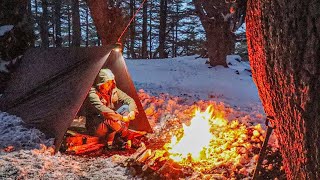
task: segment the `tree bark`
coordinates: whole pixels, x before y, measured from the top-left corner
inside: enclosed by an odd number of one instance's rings
[[[254,80],[257,86],[266,114],[275,117],[275,132],[278,138],[280,144],[280,148],[283,158],[283,162],[288,179],[320,179],[320,97],[319,93],[320,85],[320,17],[319,11],[320,1],[304,0],[305,1],[294,0],[285,2],[274,0],[249,0],[246,20],[249,56],[251,66]]]
[[[154,1],[150,0],[149,3],[150,3],[149,8],[150,6],[149,13],[149,54],[150,60],[153,56],[151,55],[153,54],[152,51],[152,37],[151,39],[152,35],[152,21],[153,17],[152,19],[153,2]]]
[[[80,47],[81,43],[81,29],[80,22],[79,5],[79,0],[72,0],[72,46],[79,47]]]
[[[142,58],[145,59],[148,57],[147,47],[148,35],[148,30],[147,26],[148,22],[148,13],[147,4],[148,6],[147,1],[145,4],[144,2],[143,9],[143,19],[142,32],[143,30],[142,35],[142,46],[141,50]]]
[[[235,36],[232,32],[228,30],[229,28],[229,24],[225,23],[217,23],[219,24],[212,23],[214,24],[209,24],[206,29],[205,27],[207,43],[208,56],[210,61],[210,65],[212,66],[221,65],[227,67],[226,58],[226,56],[234,53],[235,40]]]
[[[179,19],[179,5],[180,4],[176,3],[176,9],[175,13],[176,13],[175,21],[174,36],[173,34],[174,40],[174,46],[173,53],[173,57],[177,57],[177,49],[178,35]]]
[[[67,9],[68,15],[67,13],[68,28],[68,45],[70,48],[71,44],[71,37],[72,39],[71,34],[71,8],[70,4],[67,4]]]
[[[48,13],[48,4],[47,0],[41,0],[42,11],[42,15],[40,21],[40,29],[41,45],[43,47],[49,47],[49,39],[48,24],[49,20]]]
[[[167,57],[165,49],[166,33],[167,15],[167,0],[160,0],[160,20],[159,37],[159,45],[158,49],[159,53],[159,58],[165,58]]]
[[[90,46],[89,45],[89,10],[87,6],[86,7],[85,9],[86,13],[86,19],[85,17],[86,23],[86,47]]]
[[[211,67],[212,66],[221,65],[227,67],[226,56],[234,53],[234,48],[235,36],[230,29],[229,24],[229,19],[225,17],[229,14],[227,5],[225,1],[216,1],[196,0],[192,0],[195,6],[196,12],[198,15],[205,30],[206,34],[207,44],[206,44]]]
[[[135,16],[134,18],[130,25],[130,46],[129,46],[131,58],[136,59],[135,46],[135,27],[136,29]],[[133,17],[135,13],[136,10],[135,5],[135,0],[130,0],[130,16]]]
[[[61,7],[61,0],[56,0],[55,3],[55,10],[54,14],[55,18],[55,43],[56,47],[61,47],[62,45],[61,28],[61,11],[60,13]]]
[[[108,45],[116,43],[122,32],[126,26],[127,19],[123,14],[121,9],[117,7],[109,6],[108,1],[102,0],[88,0],[87,3],[89,7],[91,14],[99,36],[101,39],[103,45]],[[121,42],[124,41],[122,37]]]

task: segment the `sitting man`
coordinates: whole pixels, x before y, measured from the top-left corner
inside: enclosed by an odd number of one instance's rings
[[[135,117],[138,112],[136,104],[133,98],[132,98],[122,91],[116,87],[115,77],[110,69],[101,69],[98,75],[96,84],[91,88],[89,92],[88,99],[91,105],[88,106],[92,108],[87,109],[87,118],[86,127],[90,134],[98,136],[102,140],[107,141],[107,148],[112,150],[114,141],[116,135],[119,135],[122,139],[127,141],[125,148],[131,148],[131,141],[134,137],[133,131],[129,130],[128,127],[130,121],[135,119]]]

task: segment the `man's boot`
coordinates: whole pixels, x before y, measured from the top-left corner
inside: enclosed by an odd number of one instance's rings
[[[127,149],[136,148],[140,147],[141,143],[140,141],[135,138],[146,134],[146,132],[142,131],[129,130],[127,126],[123,126],[119,133],[120,133],[121,137],[127,141],[125,144],[124,148]]]

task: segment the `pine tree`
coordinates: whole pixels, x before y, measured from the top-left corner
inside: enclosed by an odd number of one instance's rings
[[[164,58],[168,57],[165,47],[166,37],[167,18],[167,14],[168,6],[167,7],[168,0],[160,0],[160,16],[159,39],[159,45],[158,50],[159,54],[159,58]]]
[[[203,26],[206,32],[207,46],[210,61],[210,65],[214,66],[219,65],[227,66],[226,61],[226,55],[233,54],[234,50],[235,36],[230,28],[230,20],[233,14],[229,10],[230,3],[227,1],[219,0],[215,1],[197,0],[193,0],[194,4],[196,8],[196,11],[199,16]]]
[[[55,44],[57,47],[61,47],[62,45],[61,28],[61,2],[62,4],[61,0],[56,0],[54,4],[54,12],[55,22],[54,20],[55,26]]]
[[[49,47],[49,33],[48,28],[49,30],[48,24],[49,20],[48,9],[48,0],[41,0],[41,4],[42,14],[40,20],[40,28],[41,46],[44,47]]]
[[[76,46],[79,47],[81,43],[81,32],[80,19],[79,8],[80,8],[79,4],[79,0],[72,0],[72,46]]]

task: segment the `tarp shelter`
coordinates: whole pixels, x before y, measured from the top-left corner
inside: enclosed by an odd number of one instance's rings
[[[125,92],[134,99],[138,107],[139,113],[135,120],[130,123],[130,128],[137,130],[143,130],[148,132],[152,132],[151,128],[137,94],[121,53],[112,51],[113,47],[109,46],[107,47],[73,48],[37,48],[28,50],[25,54],[21,62],[9,82],[8,86],[3,94],[0,98],[0,110],[20,117],[29,125],[39,128],[48,135],[55,137],[56,152],[57,151],[63,139],[65,132],[71,124],[84,101],[100,69],[105,66],[112,70],[115,74],[118,88]],[[121,77],[116,75],[121,73]]]

